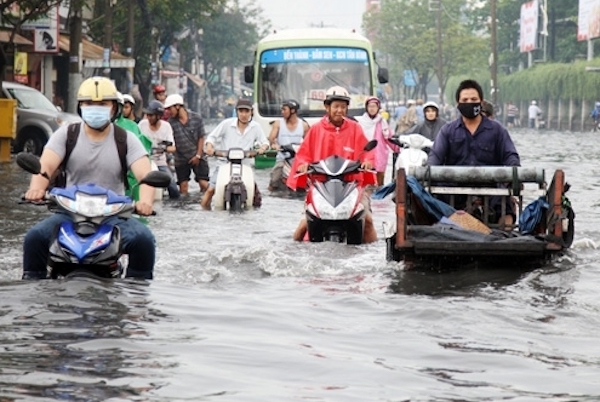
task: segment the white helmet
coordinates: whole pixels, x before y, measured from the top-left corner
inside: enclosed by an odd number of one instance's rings
[[[325,95],[326,95],[324,102],[325,105],[330,105],[333,101],[337,100],[344,101],[349,105],[350,101],[350,96],[347,90],[340,86],[335,86],[328,88]]]
[[[427,101],[423,106],[423,110],[424,110],[429,107],[432,107],[438,110],[439,112],[439,107],[437,103],[433,101]]]
[[[533,105],[537,105],[537,104],[536,100],[532,100],[531,103]]]
[[[184,105],[184,101],[182,96],[179,94],[172,94],[168,96],[167,97],[165,101],[164,106],[165,109],[176,105]]]
[[[135,100],[132,95],[128,94],[122,94],[123,102],[123,103],[128,102],[132,104],[133,105],[135,105]]]

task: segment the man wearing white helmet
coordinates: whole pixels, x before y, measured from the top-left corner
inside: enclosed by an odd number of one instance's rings
[[[167,120],[172,127],[176,150],[174,154],[175,158],[175,169],[181,196],[187,196],[189,189],[189,182],[192,170],[202,192],[208,189],[209,173],[209,166],[203,151],[206,134],[204,127],[203,121],[200,115],[185,108],[182,96],[178,94],[170,94],[165,101],[164,108],[169,111],[171,117]]]
[[[321,160],[333,155],[337,155],[350,160],[362,160],[362,169],[369,170],[373,169],[374,161],[373,152],[362,152],[368,141],[360,125],[355,121],[346,117],[351,98],[348,92],[344,87],[335,86],[327,90],[324,105],[327,113],[321,120],[313,125],[309,130],[295,157],[291,171],[303,173],[307,172],[310,163]],[[366,211],[363,243],[369,243],[377,240],[377,235],[370,210],[370,198],[364,191],[362,200]],[[307,231],[307,219],[302,219],[293,236],[295,241],[302,241]],[[305,182],[305,176],[290,175],[286,184],[293,190],[306,184],[298,179],[303,176]],[[375,174],[366,172],[358,175],[357,180],[362,181],[369,173],[373,183],[377,183]]]

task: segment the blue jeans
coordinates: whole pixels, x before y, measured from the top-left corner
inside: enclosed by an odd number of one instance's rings
[[[176,199],[180,198],[180,193],[177,185],[173,177],[171,170],[168,166],[157,166],[158,170],[162,172],[168,173],[171,177],[171,181],[168,187],[167,188],[170,200],[171,199]]]
[[[116,225],[120,228],[123,253],[128,254],[128,265],[125,276],[146,279],[152,279],[155,260],[155,239],[150,229],[135,218],[125,219],[113,217],[106,220],[108,224]],[[61,223],[71,219],[66,213],[55,213],[54,214],[33,226],[26,234],[23,247],[23,279],[43,279],[47,277],[47,267],[50,244],[56,232],[56,227]]]

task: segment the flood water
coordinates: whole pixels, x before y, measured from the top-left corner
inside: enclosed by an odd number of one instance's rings
[[[13,163],[0,164],[3,190],[0,194],[0,401],[445,401],[597,401],[600,397],[600,296],[599,206],[600,192],[600,144],[595,133],[539,132],[526,131],[512,132],[523,166],[545,167],[547,180],[557,168],[563,169],[572,188],[568,194],[577,213],[575,245],[570,253],[551,264],[532,271],[515,266],[491,270],[483,268],[445,273],[403,271],[402,264],[385,261],[385,241],[360,246],[294,243],[290,237],[301,215],[302,200],[272,197],[267,193],[268,170],[257,170],[257,181],[264,194],[262,209],[239,215],[202,211],[197,202],[168,205],[148,221],[157,238],[158,256],[153,282],[119,280],[111,282],[82,279],[63,281],[21,281],[22,240],[27,229],[48,213],[42,208],[17,203],[30,178]],[[381,238],[383,221],[394,219],[390,200],[373,201],[374,218]]]

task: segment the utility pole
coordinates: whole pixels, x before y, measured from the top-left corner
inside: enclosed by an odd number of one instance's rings
[[[440,1],[437,11],[437,19],[436,23],[437,27],[437,59],[438,71],[437,73],[439,85],[439,97],[438,102],[440,105],[444,102],[444,98],[443,69],[442,36],[441,18],[442,6]]]
[[[441,0],[429,0],[428,7],[429,5],[429,11],[436,11],[437,44],[437,74],[438,84],[438,97],[439,95],[438,103],[441,105],[443,102],[444,91],[443,88],[443,73],[442,32],[441,19],[442,7]]]
[[[497,107],[497,40],[497,10],[496,8],[497,0],[491,0],[490,6],[491,22],[491,49],[492,53],[491,58],[491,94],[492,98],[491,102]]]
[[[134,36],[134,20],[135,14],[134,12],[136,4],[136,0],[129,0],[128,3],[127,35],[126,42],[126,54],[128,57],[133,58]],[[128,73],[127,92],[131,93],[133,87],[134,79],[134,68],[129,68]]]
[[[77,92],[82,80],[81,74],[82,60],[82,0],[71,0],[69,12],[69,28],[70,34],[69,41],[69,72],[67,110],[72,113],[77,113]]]
[[[104,43],[103,65],[104,69],[103,72],[106,77],[110,77],[110,53],[112,49],[112,32],[113,10],[113,0],[106,0],[105,19],[104,17],[105,25],[104,38],[103,45]]]

